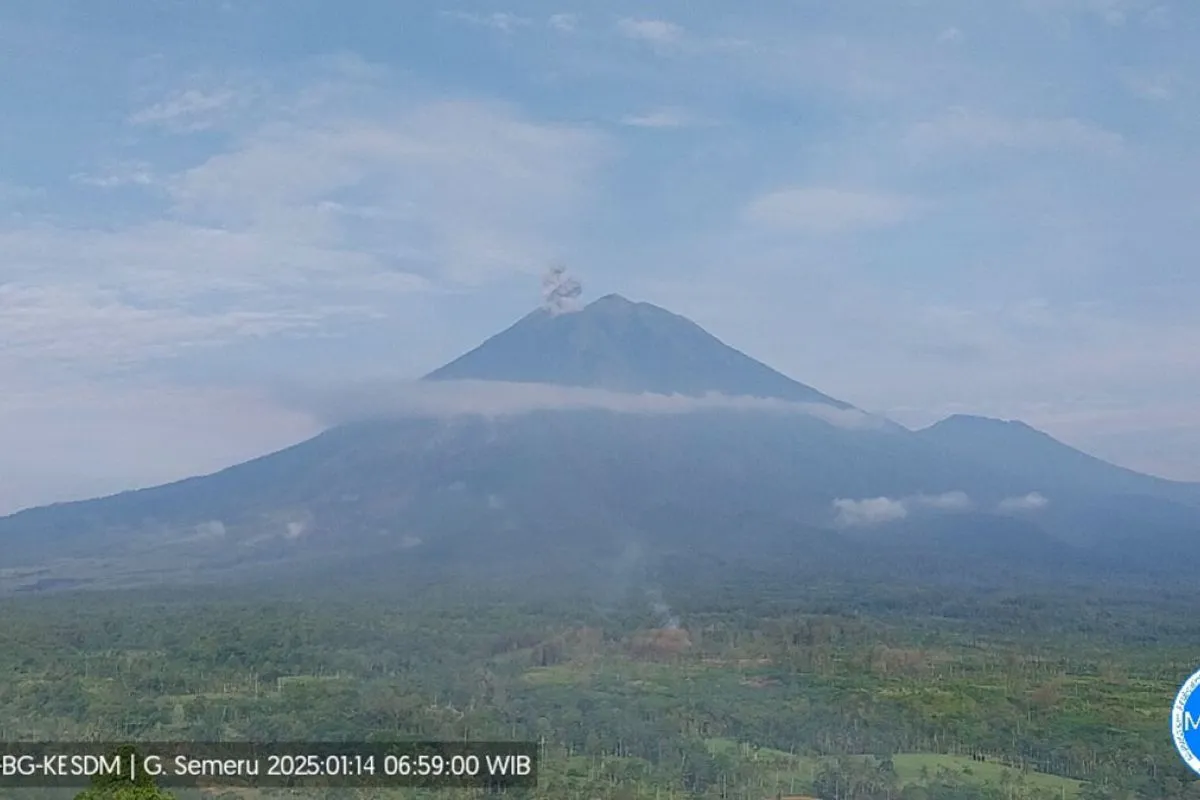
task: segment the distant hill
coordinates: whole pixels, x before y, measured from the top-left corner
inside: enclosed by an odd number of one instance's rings
[[[1020,423],[957,416],[917,433],[893,424],[847,425],[841,412],[862,416],[849,405],[787,377],[720,342],[690,321],[654,306],[610,295],[573,314],[538,310],[425,379],[482,393],[495,381],[602,389],[609,392],[773,398],[769,406],[697,406],[677,411],[545,409],[498,415],[461,414],[394,415],[337,426],[306,442],[211,475],[105,498],[33,509],[0,520],[0,590],[55,585],[122,585],[164,580],[260,579],[270,574],[375,576],[371,580],[433,580],[440,576],[498,575],[522,581],[552,575],[606,591],[632,584],[657,568],[707,581],[723,575],[909,575],[920,581],[1108,578],[1119,573],[1157,574],[1183,568],[1173,555],[1200,533],[1199,487],[1145,476],[1090,457]]]
[[[1173,481],[1146,475],[1114,465],[1064,444],[1020,421],[1006,421],[970,415],[955,415],[917,432],[919,437],[946,452],[1010,472],[1019,473],[1043,484],[1095,493],[1145,495],[1167,498],[1179,502],[1200,503],[1200,485]]]

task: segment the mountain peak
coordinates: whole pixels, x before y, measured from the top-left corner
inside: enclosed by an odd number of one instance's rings
[[[1005,420],[979,416],[956,414],[917,432],[918,436],[944,450],[977,458],[984,457],[992,464],[1011,472],[1038,478],[1043,485],[1063,485],[1065,480],[1115,493],[1168,495],[1174,497],[1196,498],[1197,488],[1141,474],[1105,461],[1060,441],[1049,434],[1018,420]]]
[[[591,302],[582,309],[582,313],[586,314],[610,316],[644,315],[651,316],[657,315],[663,318],[672,318],[688,325],[695,325],[691,321],[657,305],[648,302],[631,300],[622,295],[615,293],[610,293]]]
[[[932,431],[937,430],[942,431],[946,430],[1005,431],[1013,432],[1020,431],[1046,435],[1019,420],[1009,420],[978,415],[962,414],[954,414],[930,426],[925,430]]]
[[[636,305],[649,305],[644,303],[636,303],[617,293],[610,293],[588,304],[587,308],[611,308],[632,307]]]
[[[635,302],[619,294],[609,294],[572,313],[532,313],[471,351],[427,375],[426,380],[490,380],[605,389],[612,391],[699,396],[708,393],[775,398],[800,402],[814,402],[845,408],[850,406],[790,378],[723,343],[690,320],[647,302]]]
[[[633,301],[617,293],[610,293],[591,302],[575,313],[587,315],[621,316],[650,311],[665,314],[671,313],[649,303]]]
[[[966,414],[954,414],[917,432],[928,441],[944,445],[957,446],[970,442],[972,446],[996,452],[1015,449],[1025,453],[1031,449],[1044,455],[1048,452],[1059,452],[1073,449],[1041,431],[1021,421]]]

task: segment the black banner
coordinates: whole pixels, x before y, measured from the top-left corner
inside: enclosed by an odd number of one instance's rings
[[[213,743],[177,742],[173,743],[0,743],[0,787],[82,787],[99,783],[151,783],[165,787],[453,787],[512,788],[537,786],[537,745],[531,742],[262,743],[234,742]]]

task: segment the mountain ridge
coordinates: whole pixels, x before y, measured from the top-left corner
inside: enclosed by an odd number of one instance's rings
[[[985,457],[989,464],[1008,470],[1018,470],[1048,479],[1075,474],[1079,483],[1102,487],[1108,493],[1148,494],[1162,496],[1175,501],[1200,503],[1200,483],[1173,480],[1147,474],[1110,462],[1071,446],[1020,420],[1008,420],[968,414],[955,414],[915,432],[917,436],[934,445],[976,461]]]

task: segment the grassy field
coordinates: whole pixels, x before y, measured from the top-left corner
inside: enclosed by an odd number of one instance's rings
[[[1083,785],[1080,781],[1030,770],[1025,772],[992,761],[978,762],[967,756],[946,755],[926,753],[896,754],[892,759],[902,785],[917,783],[923,781],[926,775],[936,775],[938,771],[943,769],[973,781],[998,785],[1005,782],[1026,783],[1034,787],[1050,790],[1068,800],[1078,797]]]
[[[968,595],[959,612],[945,600],[932,612],[925,594],[917,592],[904,603],[889,596],[885,612],[830,611],[823,595],[809,608],[755,605],[754,596],[680,606],[681,629],[660,630],[635,607],[628,611],[476,600],[470,606],[410,598],[382,609],[373,599],[287,600],[140,597],[115,593],[0,602],[0,714],[4,737],[37,739],[294,741],[374,737],[432,739],[522,739],[544,743],[537,800],[704,798],[708,800],[763,800],[779,794],[812,795],[831,800],[1195,800],[1200,790],[1174,753],[1163,723],[1175,688],[1192,668],[1197,631],[1176,608],[1123,608],[1110,599],[1046,605],[1058,616],[1040,620],[1046,630],[1030,634],[1005,597],[986,604]],[[1110,615],[1082,634],[1079,622],[1095,607]],[[0,799],[36,800],[26,792],[0,792]]]
[[[1030,770],[1024,771],[993,761],[976,761],[968,756],[949,755],[932,753],[898,753],[892,759],[900,787],[922,785],[943,772],[951,774],[965,783],[998,786],[1025,786],[1050,792],[1066,800],[1076,800],[1084,784],[1080,781]],[[820,765],[819,759],[715,737],[706,743],[713,754],[750,760],[763,765],[770,776],[769,782],[785,795],[812,791],[813,780]]]

